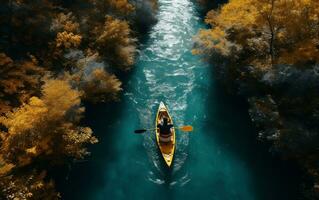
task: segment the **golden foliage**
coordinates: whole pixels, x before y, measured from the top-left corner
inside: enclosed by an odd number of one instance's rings
[[[25,104],[18,109],[13,112],[8,112],[5,117],[1,118],[0,122],[7,127],[8,127],[8,131],[10,134],[15,135],[26,131],[27,130],[32,128],[41,120],[42,116],[48,112],[48,110],[43,102],[43,101],[36,97],[32,97],[29,102],[29,104]],[[7,143],[2,144],[5,146],[6,144]]]
[[[258,12],[254,0],[233,0],[229,2],[231,3],[226,4],[222,7],[220,11],[217,12],[213,11],[208,12],[206,19],[206,22],[212,25],[216,25],[219,26],[224,29],[227,29],[235,27],[240,28],[250,27],[256,24],[256,19],[258,15]]]
[[[116,42],[122,44],[127,44],[129,41],[128,37],[130,34],[130,29],[128,23],[125,21],[121,21],[123,20],[116,19],[110,16],[107,16],[105,22],[104,26],[104,30],[102,30],[102,35],[101,33],[97,39],[98,44],[99,43],[114,43]]]
[[[71,109],[78,109],[80,105],[81,101],[80,99],[81,93],[76,90],[72,89],[68,82],[61,80],[48,79],[42,89],[43,97],[41,98],[45,105],[48,107],[49,117],[53,119],[59,119],[65,116],[67,112],[74,111]]]
[[[14,62],[10,57],[3,53],[0,53],[0,77],[1,75],[0,83],[0,114],[10,110],[12,106],[17,106],[21,103],[24,102],[39,91],[41,83],[40,80],[44,73],[44,70],[37,65],[38,64],[35,58],[31,56],[31,60],[29,61]]]
[[[100,29],[95,29],[95,34],[97,35],[96,42],[100,51],[106,55],[114,64],[118,64],[122,70],[128,70],[134,62],[134,59],[136,51],[136,47],[135,40],[131,36],[131,30],[128,23],[122,20],[116,19],[108,15],[105,20],[104,26]]]
[[[218,27],[217,27],[213,30],[203,30],[205,29],[200,30],[199,34],[197,38],[195,38],[196,45],[194,49],[192,50],[193,54],[211,54],[213,53],[209,51],[214,51],[224,56],[229,56],[231,52],[231,46],[235,47],[227,40],[225,36],[226,34],[223,30]]]
[[[59,47],[66,48],[66,49],[79,47],[80,44],[83,36],[77,35],[71,32],[63,31],[58,33],[56,39],[56,47]]]
[[[280,0],[231,0],[217,11],[211,11],[207,14],[206,23],[210,24],[212,28],[208,30],[200,31],[196,38],[197,46],[195,46],[194,53],[206,53],[211,54],[216,52],[222,55],[235,55],[242,54],[253,55],[257,58],[267,60],[270,56],[274,62],[293,64],[297,62],[305,62],[312,61],[319,62],[318,57],[318,44],[319,20],[318,13],[319,2],[314,0],[296,0],[292,1]],[[234,46],[239,48],[233,48]]]
[[[62,13],[59,13],[53,20],[51,26],[51,30],[58,31],[56,32],[61,32],[63,31],[75,33],[79,32],[79,23],[77,23],[75,18],[72,13],[73,12],[70,12],[66,14]]]
[[[0,177],[4,176],[5,175],[11,171],[11,168],[12,170],[15,166],[14,165],[9,163],[9,164],[4,161],[1,155],[0,156]]]
[[[40,173],[34,171],[17,177],[10,175],[2,178],[0,182],[0,187],[4,189],[1,191],[5,198],[9,200],[34,200],[41,199],[52,200],[56,200],[60,199],[60,194],[54,190],[54,183],[51,181],[47,182],[43,180],[46,176],[45,170]]]
[[[127,1],[129,0],[107,0],[108,4],[115,10],[121,14],[125,14],[126,15],[132,12],[133,10],[134,12],[134,6]]]
[[[73,73],[65,73],[63,78],[82,91],[82,97],[87,100],[95,103],[100,102],[116,101],[119,97],[119,94],[122,90],[121,86],[122,84],[120,80],[113,74],[108,73],[104,68],[104,62],[99,62],[100,58],[98,54],[93,52],[90,50],[86,52],[86,56],[78,61],[76,65],[76,69],[71,72]]]
[[[283,51],[282,54],[278,60],[279,63],[300,63],[310,61],[316,61],[318,64],[319,60],[319,47],[318,49],[319,44],[319,40],[306,40],[306,41],[296,44],[294,49],[291,51]]]
[[[28,103],[23,105],[12,112],[7,113],[5,117],[0,117],[0,123],[5,126],[8,130],[3,139],[1,153],[6,162],[21,166],[27,165],[31,163],[33,158],[41,154],[48,155],[58,155],[73,156],[80,158],[88,154],[83,145],[87,143],[93,143],[97,142],[96,138],[92,136],[92,131],[87,127],[77,127],[76,124],[79,120],[84,110],[80,105],[80,92],[71,88],[67,81],[46,79],[45,84],[42,89],[43,96],[40,98],[36,97],[32,97]]]

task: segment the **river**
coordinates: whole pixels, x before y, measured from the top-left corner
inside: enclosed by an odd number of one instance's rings
[[[298,181],[296,170],[271,155],[265,146],[256,141],[256,133],[252,126],[247,113],[247,106],[243,100],[226,95],[222,88],[215,81],[211,67],[198,57],[191,54],[193,42],[192,38],[200,28],[205,27],[194,3],[190,0],[159,0],[158,22],[151,30],[148,37],[142,45],[136,65],[124,88],[124,92],[121,102],[105,105],[89,106],[87,110],[87,121],[101,141],[89,149],[93,153],[87,160],[75,164],[61,189],[65,199],[88,200],[99,200],[110,199],[114,200],[129,199],[135,200],[180,199],[253,200],[297,199]],[[172,169],[167,169],[159,153],[156,145],[154,132],[149,132],[142,135],[133,134],[134,129],[143,128],[150,128],[154,126],[155,113],[161,100],[167,104],[176,126],[192,124],[195,130],[191,133],[177,132],[177,143],[175,157]]]

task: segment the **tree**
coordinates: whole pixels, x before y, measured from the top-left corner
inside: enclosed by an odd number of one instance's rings
[[[89,100],[96,103],[97,102],[102,102],[118,100],[119,99],[118,95],[120,91],[122,91],[121,85],[122,83],[117,79],[115,75],[110,74],[104,70],[99,68],[94,70],[93,70],[91,74],[90,75],[85,77],[83,82],[80,86],[80,87],[84,92],[84,97]]]
[[[54,159],[61,159],[66,156],[70,157],[81,158],[88,154],[84,145],[87,143],[96,143],[97,139],[93,136],[90,128],[77,126],[78,123],[84,110],[80,105],[81,101],[79,92],[71,88],[67,81],[46,79],[45,84],[42,89],[43,96],[41,98],[35,97],[30,98],[30,101],[12,112],[7,113],[5,117],[0,117],[0,123],[7,128],[7,133],[4,134],[1,151],[2,156],[6,163],[11,163],[17,166],[22,166],[30,164],[33,158],[42,155],[50,156]]]
[[[0,197],[5,198],[9,200],[34,200],[41,199],[52,200],[56,200],[60,199],[60,194],[55,191],[54,185],[53,181],[45,181],[46,174],[45,170],[39,173],[35,171],[32,171],[25,174],[18,176],[9,175],[1,178],[0,183],[1,192]]]
[[[104,24],[101,28],[97,27],[94,31],[95,36],[96,34],[96,41],[95,41],[97,48],[101,54],[106,57],[106,58],[112,65],[117,66],[121,69],[126,70],[130,69],[130,68],[134,62],[135,55],[136,49],[135,39],[131,37],[131,30],[128,23],[124,21],[114,18],[110,16],[107,16]]]
[[[31,60],[27,60],[23,61],[15,62],[9,57],[5,53],[0,53],[0,77],[1,75],[0,84],[0,115],[12,109],[12,107],[18,106],[22,103],[26,101],[33,95],[39,94],[41,85],[41,78],[44,74],[45,70],[38,66],[38,62],[35,57],[31,56]]]
[[[217,51],[217,54],[236,56],[242,61],[249,63],[257,59],[266,61],[269,60],[271,64],[281,63],[292,64],[300,62],[318,61],[318,33],[319,29],[318,8],[318,2],[313,0],[298,0],[294,1],[276,0],[260,0],[256,1],[248,0],[233,0],[223,6],[217,11],[210,11],[207,15],[206,22],[213,27],[208,30],[203,30],[199,32],[196,40],[197,44],[194,51],[196,53],[211,53]],[[296,57],[297,52],[304,56]]]

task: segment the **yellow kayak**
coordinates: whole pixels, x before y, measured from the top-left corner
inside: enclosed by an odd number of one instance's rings
[[[158,129],[156,129],[156,140],[162,155],[165,161],[169,168],[171,165],[173,160],[175,148],[175,130],[173,127],[171,142],[160,142],[160,134]],[[167,108],[163,102],[161,102],[158,109],[156,117],[155,126],[156,128],[158,124],[161,123],[163,117],[165,117],[168,119],[168,123],[170,124],[174,124],[173,123],[172,119],[169,113]]]

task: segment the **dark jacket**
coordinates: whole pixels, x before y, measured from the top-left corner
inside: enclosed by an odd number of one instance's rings
[[[160,135],[165,135],[163,136],[168,135],[172,134],[171,133],[171,128],[174,126],[171,124],[165,124],[167,125],[162,124],[158,124],[157,126],[160,130]]]

